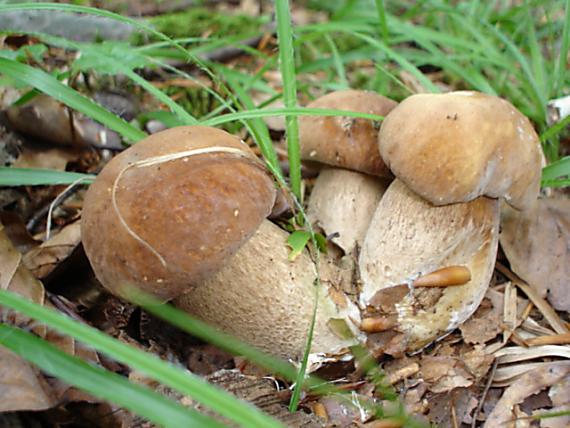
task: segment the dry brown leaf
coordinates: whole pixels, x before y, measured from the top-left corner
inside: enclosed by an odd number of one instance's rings
[[[459,426],[463,423],[470,423],[471,419],[471,414],[477,406],[478,401],[473,391],[467,388],[458,388],[446,394],[440,394],[433,396],[430,400],[430,407],[429,418],[431,423],[439,427],[448,427]]]
[[[533,369],[547,365],[551,364],[547,362],[540,362],[536,363],[526,363],[506,366],[497,368],[494,375],[493,380],[493,387],[503,387],[511,385],[515,381],[520,377],[528,372]]]
[[[9,397],[11,393],[20,394],[23,386],[29,385],[27,391],[31,399],[27,401],[23,399],[10,405],[17,407],[10,410],[35,410],[34,405],[28,407],[33,401],[32,393],[30,388],[39,388],[34,393],[39,404],[37,408],[45,408],[49,407],[48,403],[54,404],[54,401],[46,401],[44,396],[55,397],[57,401],[62,400],[62,395],[67,398],[72,391],[68,386],[54,381],[53,387],[48,386],[40,373],[36,371],[31,372],[27,363],[15,354],[4,356],[3,353],[0,365],[0,398]],[[22,263],[22,255],[14,247],[0,224],[0,289],[9,291],[20,295],[35,303],[51,308],[54,307],[46,298],[43,286]],[[80,346],[70,337],[61,335],[48,329],[43,324],[38,324],[24,315],[0,306],[0,316],[3,322],[7,322],[16,326],[30,328],[32,332],[57,346],[65,352],[99,363],[98,355],[91,349],[84,346]],[[36,378],[32,380],[32,373]]]
[[[497,336],[501,331],[501,307],[495,305],[487,296],[475,313],[463,324],[459,326],[462,335],[465,342],[471,344],[480,344],[488,342]],[[488,290],[487,293],[492,290]]]
[[[47,409],[55,405],[57,401],[50,387],[38,371],[16,354],[0,346],[0,412],[5,412],[25,410],[42,410]]]
[[[448,392],[456,388],[472,386],[474,377],[468,370],[464,363],[458,358],[446,356],[426,356],[421,361],[421,374],[424,380],[427,384],[429,390],[435,393],[439,393]]]
[[[28,269],[32,271],[37,278],[44,278],[52,272],[59,263],[69,256],[81,241],[80,222],[77,221],[66,226],[57,234],[37,247],[26,253],[23,259],[23,263]]]
[[[491,413],[486,420],[484,428],[492,428],[504,426],[517,416],[514,412],[514,407],[528,397],[539,392],[543,389],[561,381],[570,375],[570,362],[555,362],[535,369],[527,373],[512,384],[503,394],[501,398]]]
[[[521,361],[523,361],[545,357],[558,357],[570,359],[570,346],[548,345],[543,345],[530,348],[516,346],[503,348],[499,350],[494,354],[501,364],[511,363]]]
[[[570,284],[568,280],[570,276],[570,200],[541,199],[532,210],[520,212],[504,205],[500,241],[513,271],[539,291],[542,297],[546,296],[555,309],[570,311]]]
[[[480,347],[476,347],[470,351],[463,354],[461,359],[465,364],[470,373],[474,375],[476,379],[479,379],[486,375],[494,361],[494,356],[488,354]]]
[[[50,169],[62,171],[65,171],[67,164],[70,162],[78,159],[78,155],[73,153],[68,150],[57,148],[34,146],[34,147],[26,145],[24,150],[13,164],[13,167],[24,168],[33,168]]]
[[[551,387],[549,391],[549,396],[552,402],[553,407],[540,413],[550,413],[566,411],[567,413],[570,409],[570,375]],[[555,418],[547,418],[541,420],[541,427],[546,428],[566,428],[570,426],[570,415],[568,415]]]

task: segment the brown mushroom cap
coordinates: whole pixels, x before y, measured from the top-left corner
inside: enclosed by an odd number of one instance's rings
[[[379,176],[391,176],[379,154],[377,144],[379,124],[371,120],[341,116],[302,116],[299,120],[299,129],[302,159]],[[310,103],[307,107],[349,110],[385,116],[396,106],[396,102],[373,92],[353,90],[344,90],[328,94]]]
[[[217,129],[199,126],[176,127],[153,135],[121,153],[108,163],[90,187],[85,197],[82,220],[82,238],[86,253],[99,281],[113,293],[122,294],[123,287],[135,286],[160,298],[167,299],[179,295],[191,285],[214,273],[255,231],[264,218],[270,213],[275,197],[275,189],[272,179],[247,146],[236,137]],[[215,153],[192,155],[192,150],[210,147]]]
[[[422,94],[411,96],[398,105],[384,120],[379,135],[380,154],[393,173],[415,192],[435,205],[442,205],[472,200],[483,195],[495,198],[504,197],[509,204],[518,209],[528,208],[538,196],[541,172],[541,149],[539,139],[529,120],[508,102],[497,97],[476,92],[463,91],[444,94]]]
[[[403,284],[411,284],[419,275],[426,274],[451,266],[463,266],[469,269],[471,278],[466,284],[454,287],[434,288],[420,288],[406,294],[396,306],[398,322],[396,329],[404,334],[408,351],[418,349],[450,331],[466,320],[478,307],[487,289],[493,270],[498,245],[499,201],[484,197],[465,203],[436,207],[414,193],[401,181],[396,179],[385,192],[373,217],[361,251],[359,262],[361,279],[363,283],[360,299],[363,306],[370,305],[377,293],[385,289]]]

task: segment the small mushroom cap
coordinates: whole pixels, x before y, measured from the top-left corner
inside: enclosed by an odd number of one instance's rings
[[[302,159],[379,176],[391,176],[379,155],[377,143],[379,124],[371,120],[341,116],[302,116],[299,120],[299,129]],[[344,90],[328,94],[310,103],[307,107],[316,108],[325,108],[355,111],[385,116],[396,106],[396,102],[378,94],[372,92],[353,90]]]
[[[419,276],[452,266],[466,266],[471,274],[471,279],[466,284],[452,287],[418,288],[406,294],[396,306],[398,321],[397,329],[405,334],[408,350],[416,350],[451,331],[467,319],[478,307],[488,287],[493,270],[498,244],[499,200],[482,197],[467,203],[436,207],[414,193],[397,178],[384,193],[372,220],[361,251],[359,262],[362,283],[361,305],[370,305],[378,292],[402,284],[409,284]]]
[[[187,312],[256,347],[278,357],[297,360],[302,357],[306,343],[306,337],[312,317],[315,300],[315,269],[308,253],[304,250],[293,262],[288,259],[289,249],[286,244],[289,234],[269,221],[264,221],[253,236],[224,266],[220,271],[175,300],[174,304]],[[358,309],[339,293],[335,295],[335,304],[327,289],[327,265],[321,264],[322,285],[319,294],[318,308],[311,351],[317,353],[335,354],[356,343],[356,338],[343,338],[331,327],[342,321],[350,329],[350,319],[359,322]]]
[[[152,135],[113,158],[103,169],[86,194],[82,218],[82,238],[86,253],[99,281],[113,293],[121,295],[124,287],[135,286],[160,298],[167,299],[179,295],[193,284],[218,270],[225,259],[234,254],[253,233],[271,210],[276,195],[273,181],[264,168],[247,146],[237,138],[221,130],[199,126],[176,127]],[[227,149],[236,151],[191,155],[192,150],[208,147],[222,150]],[[152,165],[143,165],[140,161],[148,161]]]
[[[380,154],[393,173],[415,192],[435,205],[442,205],[472,200],[483,195],[495,198],[504,197],[509,204],[518,209],[529,207],[538,196],[541,172],[541,149],[538,137],[530,121],[508,102],[497,97],[476,92],[463,91],[444,94],[418,94],[406,99],[386,117],[379,134]]]

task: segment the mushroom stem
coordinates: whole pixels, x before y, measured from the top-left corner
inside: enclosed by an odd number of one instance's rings
[[[249,241],[213,276],[195,285],[191,291],[175,300],[175,305],[205,321],[238,338],[271,354],[289,359],[298,359],[302,356],[306,342],[306,336],[312,317],[316,295],[318,307],[311,352],[315,354],[340,354],[357,342],[359,317],[358,308],[343,295],[329,288],[327,263],[321,265],[322,287],[316,294],[315,281],[316,274],[314,264],[306,251],[301,253],[293,262],[289,261],[286,243],[288,234],[269,221],[264,221]]]
[[[322,228],[327,235],[338,234],[331,240],[347,254],[353,251],[356,245],[361,246],[365,235],[377,205],[388,184],[379,178],[360,173],[338,168],[327,168],[322,171],[316,181],[309,200],[307,213],[310,220]]]
[[[399,180],[395,180],[386,191],[375,212],[363,245],[359,262],[363,287],[360,299],[362,306],[374,305],[373,297],[383,289],[403,284],[433,284],[442,280],[448,284],[466,282],[461,287],[429,288],[411,289],[396,306],[398,317],[398,329],[406,335],[408,351],[418,349],[457,327],[475,311],[484,296],[492,274],[498,242],[499,204],[497,200],[482,197],[470,202],[439,207],[434,206],[414,193]],[[426,271],[431,273],[414,281],[414,277],[418,271]]]

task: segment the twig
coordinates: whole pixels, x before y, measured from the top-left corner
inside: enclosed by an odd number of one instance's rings
[[[498,363],[498,359],[495,359],[492,366],[489,376],[476,410],[474,414],[472,419],[471,428],[475,428],[476,426],[477,418],[481,411],[483,407],[486,397],[491,386],[497,369]]]
[[[48,208],[47,217],[45,239],[46,241],[49,240],[51,230],[52,216],[54,208],[58,206],[74,192],[74,190],[81,182],[87,179],[83,177],[75,181],[71,184],[52,201]]]
[[[560,334],[569,333],[568,329],[564,323],[559,317],[553,308],[527,283],[499,262],[497,262],[495,268],[504,275],[526,294],[533,303],[540,311],[555,331]]]

